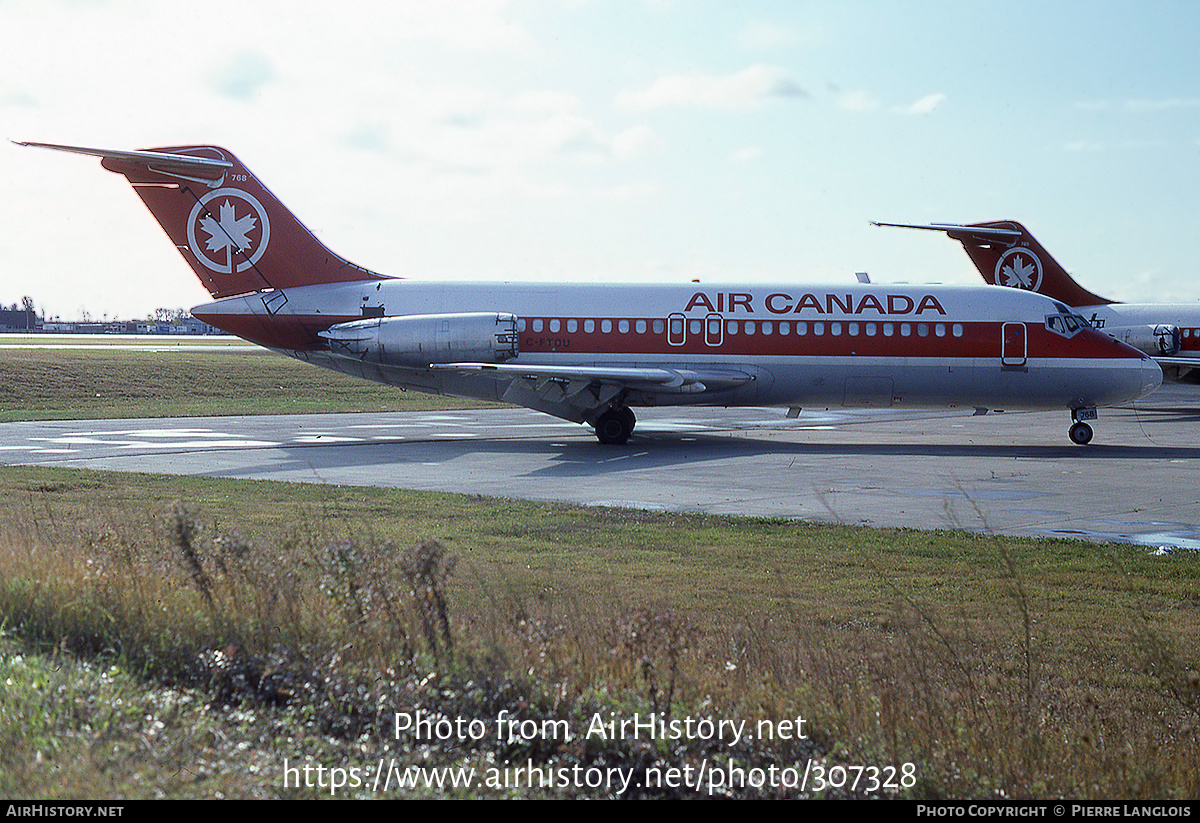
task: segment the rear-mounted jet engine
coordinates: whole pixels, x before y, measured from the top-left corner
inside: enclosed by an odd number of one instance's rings
[[[517,357],[517,323],[515,315],[504,313],[462,313],[453,314],[414,315],[365,319],[335,325],[318,334],[329,342],[331,351],[335,355],[377,364],[413,368],[426,368],[432,364],[464,361],[494,363],[502,363]]]

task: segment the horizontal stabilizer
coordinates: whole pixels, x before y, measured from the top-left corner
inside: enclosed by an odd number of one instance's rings
[[[959,240],[970,238],[982,241],[989,241],[1000,242],[1010,245],[1021,237],[1022,232],[1008,228],[935,223],[931,224],[911,224],[893,223],[872,221],[872,225],[879,227],[895,227],[946,232],[951,238]]]
[[[50,149],[99,157],[108,160],[143,166],[150,171],[185,180],[206,183],[216,183],[222,180],[227,171],[233,167],[233,163],[227,160],[151,151],[122,151],[33,142],[17,142],[17,145]]]

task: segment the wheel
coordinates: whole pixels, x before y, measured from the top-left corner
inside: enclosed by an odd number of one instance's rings
[[[1069,431],[1069,436],[1073,443],[1080,445],[1086,445],[1092,440],[1093,434],[1093,430],[1087,423],[1081,422],[1076,422],[1071,427]]]
[[[621,445],[626,443],[630,437],[636,420],[632,411],[626,407],[610,409],[598,416],[595,424],[596,434],[600,443],[607,445]]]

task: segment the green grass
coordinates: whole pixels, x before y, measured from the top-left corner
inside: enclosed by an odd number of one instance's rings
[[[0,738],[12,741],[0,758],[0,792],[26,785],[38,796],[293,796],[279,782],[283,757],[335,766],[389,757],[407,765],[515,762],[696,764],[704,757],[733,757],[742,763],[793,765],[815,755],[827,763],[918,764],[913,797],[1187,798],[1200,793],[1193,757],[1200,739],[1200,560],[1189,554],[1157,558],[1134,546],[804,524],[793,521],[659,513],[394,490],[26,468],[0,469],[0,613],[10,646],[1,663],[20,685],[0,700]],[[803,714],[813,735],[806,742],[703,746],[680,742],[643,749],[631,744],[421,745],[389,733],[396,707],[491,719],[502,709],[534,719],[565,719],[578,730],[593,712],[671,711],[675,717],[785,718]],[[112,732],[97,749],[94,713],[97,671],[112,671],[113,685],[137,710],[107,721]],[[150,749],[203,760],[201,772],[151,768],[134,713],[162,735]],[[409,547],[434,539],[446,550],[423,568]],[[442,638],[436,603],[446,598],[451,638]]]
[[[484,407],[495,404],[409,392],[336,373],[258,349],[205,352],[170,351],[162,352],[97,349],[0,349],[0,371],[5,385],[0,395],[0,422],[46,419],[78,419],[351,412],[377,412]]]

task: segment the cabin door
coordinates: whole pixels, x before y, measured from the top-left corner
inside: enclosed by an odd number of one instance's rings
[[[1003,324],[1002,331],[1002,366],[1011,368],[1024,367],[1027,361],[1027,333],[1025,324],[1017,322],[1008,322]]]

